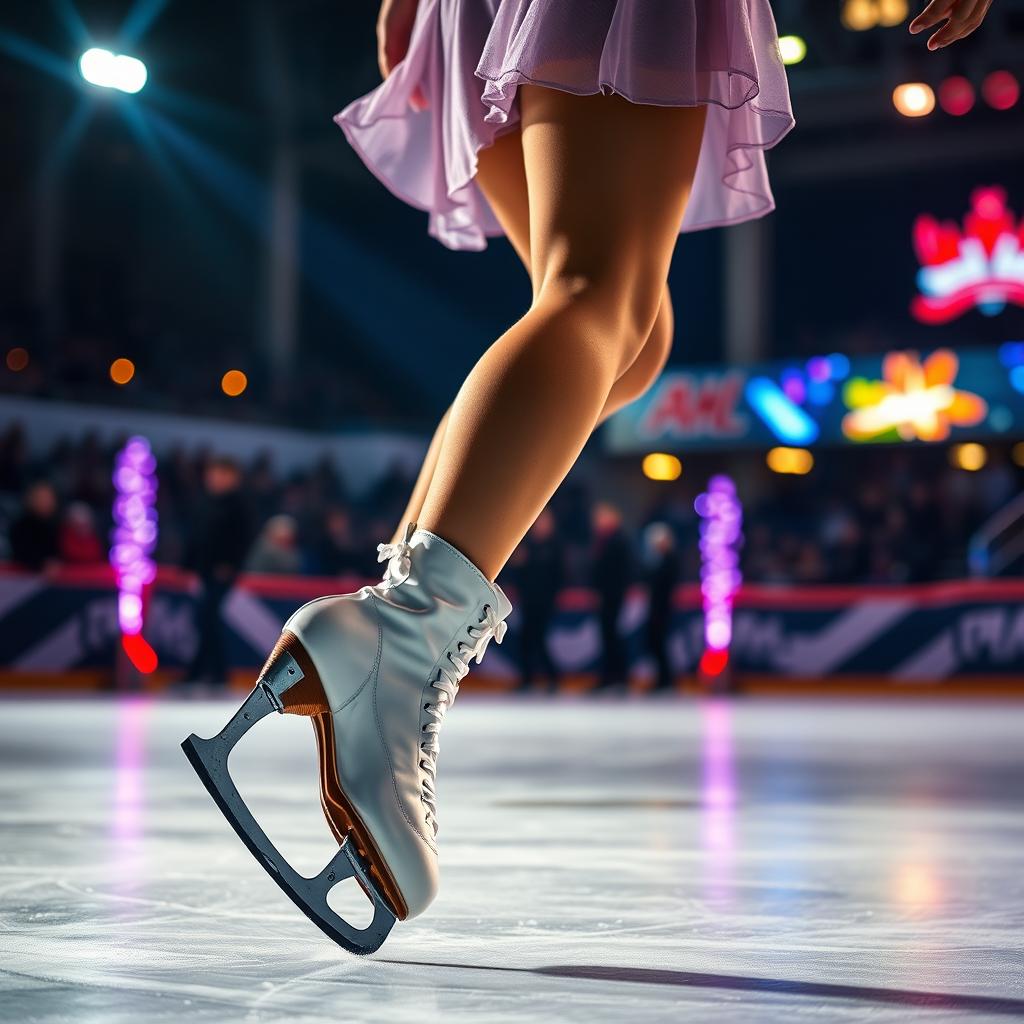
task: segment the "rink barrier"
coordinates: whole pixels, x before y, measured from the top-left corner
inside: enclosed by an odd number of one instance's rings
[[[970,580],[898,586],[745,586],[735,604],[732,665],[740,686],[750,692],[851,694],[877,688],[908,695],[921,690],[1024,695],[1024,580]],[[63,568],[39,575],[0,567],[0,688],[104,689],[125,678],[119,656],[115,584],[109,568]],[[324,594],[349,592],[366,582],[358,579],[266,576],[243,575],[224,603],[223,620],[233,683],[249,685],[288,616],[303,602]],[[194,614],[198,584],[190,573],[162,566],[148,601],[145,636],[160,658],[161,669],[137,685],[159,688],[180,679],[198,643]],[[582,587],[561,591],[548,640],[567,692],[593,686],[600,655],[597,593]],[[699,589],[683,584],[677,590],[669,645],[681,688],[692,688],[702,640]],[[645,648],[646,595],[640,586],[631,589],[619,618],[631,665],[632,686],[643,690],[653,673]],[[485,664],[466,682],[470,688],[504,690],[517,684],[519,617],[513,612],[506,642],[489,651]]]

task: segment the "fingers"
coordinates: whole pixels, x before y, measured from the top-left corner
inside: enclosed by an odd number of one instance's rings
[[[932,0],[925,8],[910,24],[909,30],[912,34],[916,34],[928,28],[935,26],[948,17],[955,4],[956,0]]]
[[[915,34],[933,26],[944,20],[945,24],[929,38],[927,45],[929,50],[937,50],[969,35],[978,28],[983,21],[991,5],[991,0],[933,0],[910,25],[910,31]]]

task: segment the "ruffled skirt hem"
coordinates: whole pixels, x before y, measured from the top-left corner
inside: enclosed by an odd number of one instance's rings
[[[759,0],[709,3],[710,16],[697,26],[692,15],[667,33],[660,22],[646,33],[635,0],[581,0],[594,24],[589,39],[571,16],[574,0],[421,0],[408,53],[384,83],[348,106],[333,118],[366,165],[396,197],[429,213],[429,233],[452,250],[480,250],[503,231],[475,181],[478,153],[519,123],[517,92],[522,84],[540,85],[578,95],[613,93],[640,105],[709,107],[691,198],[679,230],[691,231],[743,222],[774,210],[764,153],[783,139],[794,123],[770,7]],[[427,110],[415,110],[409,101],[417,89],[428,100]],[[566,24],[573,24],[572,38],[566,41]]]

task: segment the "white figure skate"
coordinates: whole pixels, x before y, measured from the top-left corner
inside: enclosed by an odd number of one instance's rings
[[[379,948],[396,920],[419,915],[435,897],[438,882],[435,778],[439,728],[473,657],[480,661],[492,637],[500,644],[511,607],[503,592],[450,544],[412,524],[399,544],[379,546],[379,561],[389,562],[382,584],[349,595],[324,597],[303,606],[288,621],[251,694],[219,736],[207,740],[191,735],[182,745],[189,760],[238,835],[286,893],[324,932],[353,953],[369,953]],[[306,879],[285,862],[243,803],[227,771],[227,754],[247,730],[272,711],[311,716],[318,743],[322,808],[341,849],[318,876]],[[366,929],[356,929],[328,906],[327,895],[337,882],[354,876],[374,904],[374,919]]]

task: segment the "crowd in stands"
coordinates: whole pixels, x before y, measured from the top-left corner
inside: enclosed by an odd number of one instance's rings
[[[809,477],[779,477],[763,472],[754,496],[745,496],[743,567],[746,580],[761,583],[903,583],[965,576],[967,540],[981,523],[1023,489],[1021,471],[1004,453],[994,452],[982,471],[970,473],[950,467],[941,450],[887,450],[872,461],[849,462],[841,453],[823,458]],[[268,455],[242,467],[208,452],[176,450],[162,458],[158,470],[159,564],[200,569],[230,547],[236,571],[369,578],[377,576],[376,545],[394,534],[413,482],[397,470],[385,474],[369,494],[353,497],[330,462],[298,474],[279,473]],[[105,563],[112,497],[111,472],[113,453],[91,436],[63,440],[42,456],[30,456],[26,436],[14,425],[0,435],[0,561],[36,570],[51,566]],[[641,579],[653,556],[647,527],[664,524],[678,552],[678,578],[684,582],[698,579],[697,520],[685,481],[651,488],[656,497],[639,515],[623,515],[613,502],[578,483],[566,483],[552,502],[550,521],[538,530],[561,551],[558,577],[564,585],[600,585],[598,553],[610,535],[616,535],[614,566],[627,579]],[[521,568],[530,551],[529,541],[511,563],[512,574]]]

